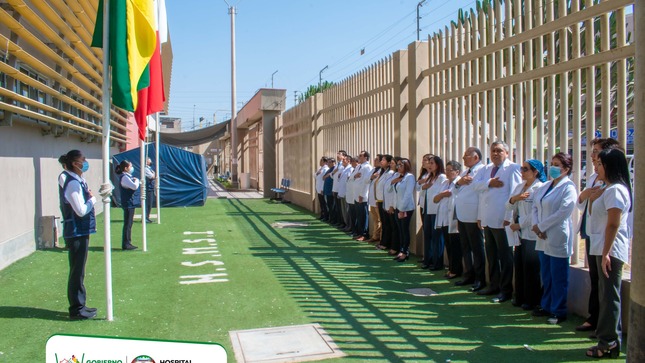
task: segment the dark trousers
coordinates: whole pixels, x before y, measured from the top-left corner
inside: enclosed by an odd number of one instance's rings
[[[461,276],[463,272],[462,254],[460,237],[458,233],[449,233],[449,226],[442,226],[441,230],[446,248],[446,252],[448,256],[449,266],[449,272],[458,276]]]
[[[345,224],[344,221],[342,210],[342,204],[341,199],[336,192],[335,194],[334,192],[334,214],[333,212],[334,218],[333,220],[334,224],[342,225],[341,226]]]
[[[150,219],[150,215],[154,199],[155,199],[154,187],[148,188],[147,186],[146,191],[146,213],[145,218],[149,220]]]
[[[424,243],[424,263],[428,265],[433,269],[439,269],[443,268],[444,239],[440,229],[435,229],[436,214],[427,214],[423,215],[424,223],[423,221]]]
[[[532,307],[536,307],[540,305],[540,301],[542,296],[542,292],[540,276],[540,261],[538,253],[535,249],[536,241],[521,239],[521,245],[515,247],[514,258],[515,286],[515,300],[520,304],[526,304]]]
[[[324,201],[326,206],[327,214],[327,220],[331,222],[333,219],[335,215],[334,216],[335,204],[335,197],[332,195],[324,195]]]
[[[327,206],[326,204],[324,195],[321,193],[318,194],[318,199],[321,213],[320,218],[320,219],[324,219],[327,218]]]
[[[506,295],[511,296],[513,292],[513,250],[508,244],[505,230],[496,228],[485,227],[485,250],[489,269],[490,289],[497,290]]]
[[[596,333],[599,340],[599,346],[602,348],[607,348],[615,342],[620,342],[621,338],[621,331],[620,327],[621,319],[621,301],[620,294],[622,279],[623,262],[615,258],[610,256],[611,262],[611,271],[608,272],[609,276],[607,279],[602,271],[602,256],[590,256],[596,259],[597,271],[599,278],[598,282],[600,303]]]
[[[357,235],[357,215],[356,206],[357,206],[356,202],[351,203],[353,204],[348,204],[349,208],[349,213],[350,225],[351,231],[353,235]]]
[[[124,222],[122,234],[122,248],[132,244],[131,232],[132,228],[134,215],[135,211],[135,208],[123,208]]]
[[[357,227],[356,234],[369,238],[368,229],[368,204],[366,201],[362,202],[355,201],[356,208],[357,222],[356,221]]]
[[[391,214],[387,212],[387,218],[389,222],[390,230],[389,245],[385,245],[391,250],[400,251],[401,246],[398,221],[397,212],[396,210]]]
[[[464,262],[464,279],[478,281],[485,285],[486,281],[485,268],[485,256],[482,230],[478,227],[477,223],[464,222],[458,221],[458,225]]]
[[[406,213],[406,217],[400,219],[398,216],[399,210],[395,210],[398,226],[400,245],[399,251],[405,254],[409,254],[410,238],[410,225],[412,217],[414,213],[414,210],[408,211]]]
[[[543,293],[541,301],[541,308],[558,317],[565,317],[567,314],[567,302],[569,271],[569,258],[562,258],[550,256],[539,250],[540,264],[540,271],[543,288]]]
[[[84,285],[84,277],[89,245],[89,235],[64,239],[69,249],[68,257],[70,270],[68,280],[67,294],[69,303],[69,311],[70,315],[77,315],[81,313],[86,303],[86,291]]]
[[[588,307],[589,317],[585,320],[594,327],[596,327],[598,323],[599,307],[599,280],[598,267],[595,256],[589,256],[590,244],[590,239],[585,237],[585,245],[589,271],[590,281],[590,293],[588,303]]]

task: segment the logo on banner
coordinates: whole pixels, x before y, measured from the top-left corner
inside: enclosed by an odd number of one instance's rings
[[[75,355],[72,355],[71,358],[65,358],[59,361],[57,357],[56,356],[56,361],[59,363],[83,363],[82,359],[80,362],[78,359]]]
[[[142,355],[137,357],[131,362],[134,363],[155,363],[154,358],[153,360],[150,356]]]

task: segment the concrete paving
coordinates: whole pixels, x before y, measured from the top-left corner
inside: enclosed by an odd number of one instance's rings
[[[304,362],[346,356],[338,348],[331,338],[319,324],[301,325],[249,330],[233,331],[229,332],[234,349],[236,361],[240,363],[263,362],[275,363],[288,362]]]
[[[208,197],[211,198],[221,198],[244,199],[258,199],[263,198],[263,194],[255,190],[243,190],[231,191],[227,190],[220,184],[214,180],[209,180],[210,185]]]

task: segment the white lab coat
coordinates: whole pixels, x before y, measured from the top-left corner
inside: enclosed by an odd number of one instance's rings
[[[373,168],[367,161],[362,164],[356,167],[354,175],[360,173],[361,177],[355,180],[356,193],[354,196],[355,201],[358,202],[360,196],[363,198],[363,202],[368,202],[369,191],[370,179],[373,169]]]
[[[447,190],[451,191],[452,195],[450,197],[442,198],[438,205],[436,216],[436,222],[435,227],[440,228],[445,226],[449,226],[449,233],[458,233],[458,225],[457,220],[454,216],[455,203],[456,199],[455,190],[455,183],[459,180],[459,176],[452,182],[446,178],[441,185],[442,187],[440,192]]]
[[[421,207],[424,208],[424,214],[437,214],[438,208],[438,203],[434,203],[433,198],[443,189],[443,182],[447,180],[446,174],[440,174],[434,182],[431,187],[425,190],[425,196],[423,201],[421,201]],[[427,208],[423,207],[427,205]]]
[[[542,239],[538,238],[536,242],[536,250],[541,251],[550,256],[560,258],[566,258],[572,255],[573,251],[574,228],[572,220],[572,212],[574,211],[577,200],[577,194],[575,184],[565,175],[562,180],[547,194],[546,193],[553,181],[552,180],[545,183],[534,192],[533,214],[532,223],[538,225],[539,230],[546,233],[547,239]]]
[[[393,186],[396,192],[396,209],[407,212],[415,210],[415,185],[416,181],[414,177],[411,173],[407,173],[400,182],[394,185]]]
[[[469,185],[466,185],[455,188],[456,192],[455,209],[458,220],[462,222],[473,223],[477,222],[478,217],[479,193],[474,189],[473,182]],[[470,174],[468,174],[468,169],[464,171],[460,175],[461,178],[467,175],[472,175],[474,179],[484,167],[483,163],[480,162],[470,168]]]
[[[512,221],[512,211],[506,210],[505,203],[510,197],[512,192],[522,181],[521,179],[520,166],[506,159],[500,166],[494,177],[497,178],[505,184],[499,188],[495,188],[489,187],[489,183],[493,178],[490,176],[495,165],[490,163],[478,173],[472,184],[475,190],[480,193],[478,218],[481,222],[481,227],[486,227],[500,229],[504,228],[504,221]]]
[[[383,176],[389,175],[386,179],[382,180],[384,194],[383,198],[384,204],[383,206],[385,210],[389,210],[391,207],[396,209],[396,191],[391,182],[394,179],[399,178],[399,172],[390,171]]]
[[[521,193],[527,181],[524,181],[518,185],[506,201],[505,205],[507,210],[513,212],[512,222],[514,224],[515,216],[519,216],[520,234],[521,239],[536,241],[538,236],[532,231],[533,221],[533,208],[535,191],[543,184],[541,181],[536,179],[530,187],[525,191],[529,193],[529,197],[525,200],[519,201],[513,204],[510,203],[510,198]]]

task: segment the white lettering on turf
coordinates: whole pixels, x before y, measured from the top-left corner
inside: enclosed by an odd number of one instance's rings
[[[221,282],[227,282],[228,280],[226,271],[224,267],[213,268],[213,266],[223,266],[225,262],[216,260],[205,260],[201,261],[185,261],[181,263],[184,267],[197,268],[201,271],[206,269],[203,274],[189,275],[184,275],[180,276],[180,284],[186,285]],[[206,238],[187,239],[183,239],[182,242],[191,244],[191,247],[181,249],[183,255],[211,255],[207,257],[221,257],[213,231],[198,232],[190,231],[184,231],[183,235],[205,235]],[[198,247],[194,245],[200,243],[205,244],[205,247]],[[214,269],[218,273],[211,273]],[[198,256],[192,257],[197,258]]]

